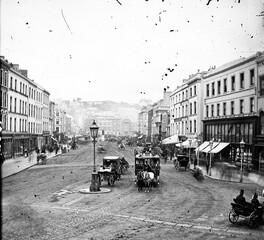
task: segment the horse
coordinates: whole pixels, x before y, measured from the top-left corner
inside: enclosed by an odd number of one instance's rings
[[[143,188],[145,184],[144,183],[144,176],[142,171],[139,171],[137,174],[137,180],[136,184],[137,182],[138,191],[141,192],[143,191]]]
[[[145,171],[143,172],[143,176],[145,187],[146,189],[147,187],[148,191],[148,192],[152,191],[154,178],[154,174],[153,172],[149,172]],[[146,190],[145,188],[145,193],[146,191]]]

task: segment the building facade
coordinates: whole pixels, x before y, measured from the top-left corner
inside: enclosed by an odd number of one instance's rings
[[[205,74],[203,81],[204,105],[204,117],[203,124],[205,141],[216,140],[230,143],[230,147],[224,151],[224,156],[232,161],[236,160],[237,154],[240,150],[240,143],[243,139],[245,143],[245,161],[252,162],[255,168],[258,169],[259,159],[259,153],[263,150],[261,136],[263,126],[261,122],[263,121],[263,96],[261,90],[261,86],[263,75],[263,52],[252,55],[247,58],[242,58],[224,65],[218,68],[212,70]],[[257,136],[260,136],[258,140]]]

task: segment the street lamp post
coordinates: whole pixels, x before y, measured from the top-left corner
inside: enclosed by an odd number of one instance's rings
[[[90,190],[91,192],[100,191],[100,187],[99,178],[98,174],[96,173],[95,160],[95,145],[99,127],[96,124],[95,120],[94,120],[90,128],[91,137],[93,138],[94,150],[94,163],[93,168],[92,179],[90,187]]]
[[[213,140],[210,140],[210,144],[209,142],[210,146],[210,156],[209,169],[209,176],[211,176],[211,166],[212,156],[211,152],[213,145]]]
[[[191,147],[192,139],[188,139],[189,145],[189,161],[191,164]]]
[[[244,153],[245,141],[244,143],[243,137],[240,143],[240,151],[241,149],[240,154],[241,165],[240,172],[240,181],[242,184],[243,180],[243,167]]]
[[[197,166],[199,166],[199,148],[201,140],[199,138],[197,142],[198,142],[197,158]]]

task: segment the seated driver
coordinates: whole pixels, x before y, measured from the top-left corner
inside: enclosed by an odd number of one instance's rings
[[[244,193],[244,190],[242,189],[241,188],[240,193],[236,198],[237,199],[235,199],[237,204],[246,205],[246,200],[244,196],[243,197]]]

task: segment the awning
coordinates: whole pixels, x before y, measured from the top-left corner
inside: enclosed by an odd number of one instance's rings
[[[209,144],[209,143],[210,142],[206,141],[202,143],[199,147],[194,150],[196,151],[200,151],[207,147]]]
[[[174,135],[172,136],[167,138],[163,140],[162,139],[162,144],[166,145],[167,144],[174,144],[179,142],[179,138],[178,135]]]
[[[210,153],[218,153],[219,152],[229,145],[231,143],[226,143],[222,142],[218,144],[215,148],[210,151]]]
[[[211,149],[210,145],[210,143],[208,146],[201,150],[201,152],[207,153],[211,151],[212,148],[213,149],[220,143],[218,142],[213,142],[213,145]]]
[[[191,139],[192,141],[191,140],[191,145],[189,145],[189,139],[187,140],[182,143],[182,147],[185,148],[197,148],[197,139]]]

